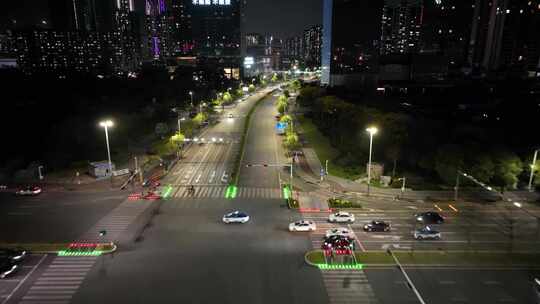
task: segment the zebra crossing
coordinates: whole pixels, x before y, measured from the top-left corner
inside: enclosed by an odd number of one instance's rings
[[[126,200],[98,222],[77,240],[79,242],[111,242],[117,240],[121,233],[124,232],[131,223],[155,201],[138,200],[136,201]],[[100,236],[100,231],[106,231],[106,235]]]
[[[83,281],[86,275],[94,265],[97,259],[97,256],[77,257],[64,257],[56,256],[43,272],[33,283],[26,293],[19,302],[19,304],[65,304],[69,303]]]
[[[32,284],[18,303],[22,304],[69,304],[71,299],[83,282],[87,274],[92,268],[98,258],[97,256],[56,256],[46,268]],[[76,242],[109,242],[117,240],[121,233],[125,231],[130,224],[154,202],[141,200],[137,201],[125,200],[80,237]],[[104,230],[108,232],[104,235],[100,237],[100,232]]]
[[[373,304],[378,302],[373,290],[367,279],[365,272],[360,269],[351,270],[349,269],[321,269],[324,285],[325,285],[330,304],[346,304],[350,303],[361,304]],[[343,227],[343,224],[330,223],[327,221],[328,217],[328,213],[316,213],[314,214],[304,213],[302,218],[316,222],[317,230],[310,234],[310,238],[313,249],[320,249],[323,242],[323,237],[328,229],[339,227]]]
[[[179,187],[172,191],[173,195],[170,197],[179,198],[189,199],[206,198],[225,198],[227,187],[225,186],[202,186],[198,187],[195,187],[195,194],[190,194],[187,187]],[[276,199],[280,199],[282,194],[279,189],[271,188],[240,187],[236,191],[236,198],[255,198]]]

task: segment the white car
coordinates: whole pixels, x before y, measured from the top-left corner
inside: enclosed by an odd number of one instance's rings
[[[224,215],[222,220],[223,220],[224,223],[245,223],[249,221],[250,217],[246,213],[239,211],[235,211]]]
[[[35,186],[28,186],[24,188],[22,188],[20,189],[15,192],[16,195],[23,196],[32,196],[40,194],[42,191],[43,190],[39,187]]]
[[[349,229],[345,228],[333,228],[335,229],[330,229],[326,231],[325,236],[325,238],[329,238],[333,236],[336,236],[352,237],[352,233]]]
[[[430,239],[434,239],[437,240],[441,238],[441,233],[438,231],[433,230],[428,226],[425,227],[420,229],[415,230],[414,233],[414,238],[418,240]]]
[[[310,221],[303,220],[299,221],[292,223],[289,224],[289,231],[315,231],[316,229],[316,225],[315,223],[311,221]]]
[[[353,223],[355,220],[354,214],[347,212],[339,211],[341,212],[333,213],[335,214],[330,214],[328,220],[330,221],[328,222],[341,223]]]
[[[221,182],[223,183],[227,183],[229,178],[228,174],[225,172],[224,172],[221,178]]]

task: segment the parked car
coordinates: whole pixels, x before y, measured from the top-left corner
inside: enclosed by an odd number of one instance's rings
[[[6,278],[11,275],[18,270],[18,265],[15,263],[6,258],[2,259],[0,259],[0,278],[2,279]]]
[[[390,224],[383,221],[377,220],[373,220],[373,221],[369,223],[364,225],[364,230],[370,232],[386,232],[390,231],[391,227]]]
[[[432,229],[428,226],[421,228],[414,231],[414,238],[418,240],[430,239],[434,239],[437,240],[441,238],[441,233],[438,231]]]
[[[224,172],[221,178],[221,182],[223,183],[227,183],[229,179],[229,177],[228,173]]]
[[[353,223],[355,220],[354,214],[352,214],[348,212],[341,211],[333,214],[330,214],[328,220],[330,221],[328,222],[341,223],[347,222],[349,223]]]
[[[313,222],[312,221],[300,220],[289,224],[289,231],[315,231],[316,229],[316,224]]]
[[[0,259],[8,259],[14,263],[16,263],[20,262],[24,259],[26,255],[26,251],[21,249],[16,249],[0,248]]]
[[[19,196],[35,196],[40,194],[41,192],[42,194],[42,190],[40,187],[36,186],[28,186],[21,188],[16,191],[15,194]]]
[[[429,212],[425,212],[421,213],[415,215],[417,221],[421,222],[425,224],[440,224],[444,223],[444,217],[439,214],[440,213],[430,211]]]
[[[334,228],[326,231],[325,236],[326,239],[335,235],[341,236],[350,237],[352,236],[352,232],[349,229],[345,228]]]
[[[224,223],[244,223],[248,222],[250,218],[249,215],[243,212],[239,211],[235,211],[224,215],[222,220],[223,220]]]

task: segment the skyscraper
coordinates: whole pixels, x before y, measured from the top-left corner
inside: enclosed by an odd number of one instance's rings
[[[393,54],[414,53],[418,52],[420,45],[420,36],[423,19],[423,5],[422,0],[385,0],[382,15],[381,42],[381,54]]]
[[[485,71],[491,71],[504,68],[505,69],[512,67],[533,72],[539,68],[540,38],[536,29],[540,28],[540,9],[538,1],[498,0],[474,0],[474,13],[472,17],[472,26],[469,44],[469,53],[468,60],[473,67],[478,67]]]
[[[139,28],[136,24],[137,22],[137,17],[133,0],[116,0],[116,3],[114,17],[115,17],[114,32],[118,33],[120,48],[117,52],[117,56],[119,56],[120,68],[122,70],[131,70],[135,69],[140,61],[140,44],[138,41],[140,37]]]
[[[49,0],[49,6],[52,26],[55,30],[66,31],[109,31],[112,29],[113,19],[113,1],[87,0]]]
[[[306,66],[310,68],[318,68],[321,66],[321,62],[322,36],[322,30],[323,30],[321,25],[316,25],[304,31],[304,49],[305,53],[304,58]]]
[[[147,44],[150,51],[150,56],[154,59],[159,59],[163,57],[171,57],[171,25],[168,18],[169,14],[168,13],[169,8],[164,0],[145,0],[145,17],[147,36]]]
[[[239,77],[241,61],[241,34],[242,12],[243,0],[192,0],[187,11],[191,15],[191,19],[193,46],[193,54],[202,60],[212,61],[219,66],[224,68],[227,77],[238,79]]]

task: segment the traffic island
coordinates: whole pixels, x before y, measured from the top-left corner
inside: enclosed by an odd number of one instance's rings
[[[540,267],[540,253],[534,252],[491,252],[487,251],[483,252],[451,251],[392,251],[393,255],[398,259],[403,266],[432,267],[449,267],[453,266],[468,267],[527,267],[536,268]],[[393,257],[385,251],[368,251],[366,252],[355,252],[356,265],[360,267],[372,267],[389,266],[396,265]],[[306,253],[305,260],[306,264],[324,269],[337,264],[329,264],[322,250],[314,250]]]
[[[364,267],[362,264],[357,262],[353,256],[349,259],[345,259],[342,257],[349,257],[344,255],[337,259],[328,257],[328,254],[321,250],[315,250],[305,253],[305,261],[308,265],[316,267],[322,270],[360,270]]]

